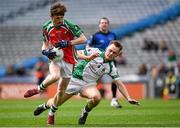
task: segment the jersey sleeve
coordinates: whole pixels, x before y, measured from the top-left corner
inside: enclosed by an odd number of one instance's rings
[[[110,65],[110,71],[109,75],[111,76],[113,80],[117,80],[121,78],[120,77],[118,71],[113,62],[111,62]]]
[[[103,53],[97,48],[85,48],[87,49],[83,50],[83,54],[89,56],[93,53],[96,52],[100,53],[99,54]]]
[[[48,35],[46,29],[43,28],[42,31],[42,40],[44,43],[48,41]]]
[[[47,31],[48,27],[48,26],[51,22],[51,20],[50,20],[46,22],[45,22],[42,27],[42,39],[43,43],[47,42],[49,40],[48,33],[48,29]]]
[[[115,33],[113,33],[114,35],[114,40],[117,40],[117,37]]]
[[[64,20],[64,21],[67,26],[72,32],[76,37],[80,37],[80,36],[83,32],[80,27],[69,20],[65,19]]]

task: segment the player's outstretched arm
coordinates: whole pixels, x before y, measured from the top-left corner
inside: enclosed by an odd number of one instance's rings
[[[125,86],[121,80],[116,80],[115,83],[117,86],[119,90],[122,94],[128,101],[130,104],[136,105],[140,105],[138,101],[134,99],[133,99],[130,97],[128,92]]]
[[[81,37],[76,38],[73,40],[71,40],[71,45],[75,45],[85,43],[87,40],[86,36],[82,33],[80,36]]]
[[[77,53],[78,59],[82,59],[89,60],[89,61],[99,56],[99,52],[94,52],[90,55],[84,55],[84,53],[80,50],[78,50]]]

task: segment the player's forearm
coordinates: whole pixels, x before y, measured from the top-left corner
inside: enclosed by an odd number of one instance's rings
[[[115,83],[117,86],[119,90],[122,94],[127,100],[130,99],[129,93],[128,92],[125,86],[122,82],[121,80],[117,80],[116,82],[115,80]]]
[[[90,57],[83,54],[78,53],[77,56],[78,54],[78,59],[83,59],[88,60],[89,58]]]
[[[73,40],[71,40],[71,45],[81,44],[86,42],[87,40],[87,39],[84,34],[80,34],[82,35],[80,37]]]
[[[45,42],[43,42],[43,44],[41,48],[42,51],[48,48]]]

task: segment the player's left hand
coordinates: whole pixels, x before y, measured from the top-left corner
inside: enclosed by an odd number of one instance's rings
[[[56,52],[52,51],[52,49],[45,49],[47,50],[43,50],[42,53],[42,54],[46,56],[51,60],[55,58],[56,56]]]
[[[62,41],[55,43],[55,47],[58,48],[62,49],[63,48],[67,47],[71,45],[71,42],[66,40],[62,40]]]
[[[134,99],[129,98],[128,101],[130,104],[136,105],[140,105],[140,103]]]
[[[91,54],[88,59],[89,61],[101,55],[100,54],[99,52],[95,52]]]

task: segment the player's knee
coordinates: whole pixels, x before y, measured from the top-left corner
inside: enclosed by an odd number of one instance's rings
[[[60,76],[60,74],[56,73],[57,74],[52,74],[51,76],[53,80],[59,80]]]
[[[99,103],[101,99],[101,95],[99,94],[95,95],[93,97],[93,102],[98,103]]]

